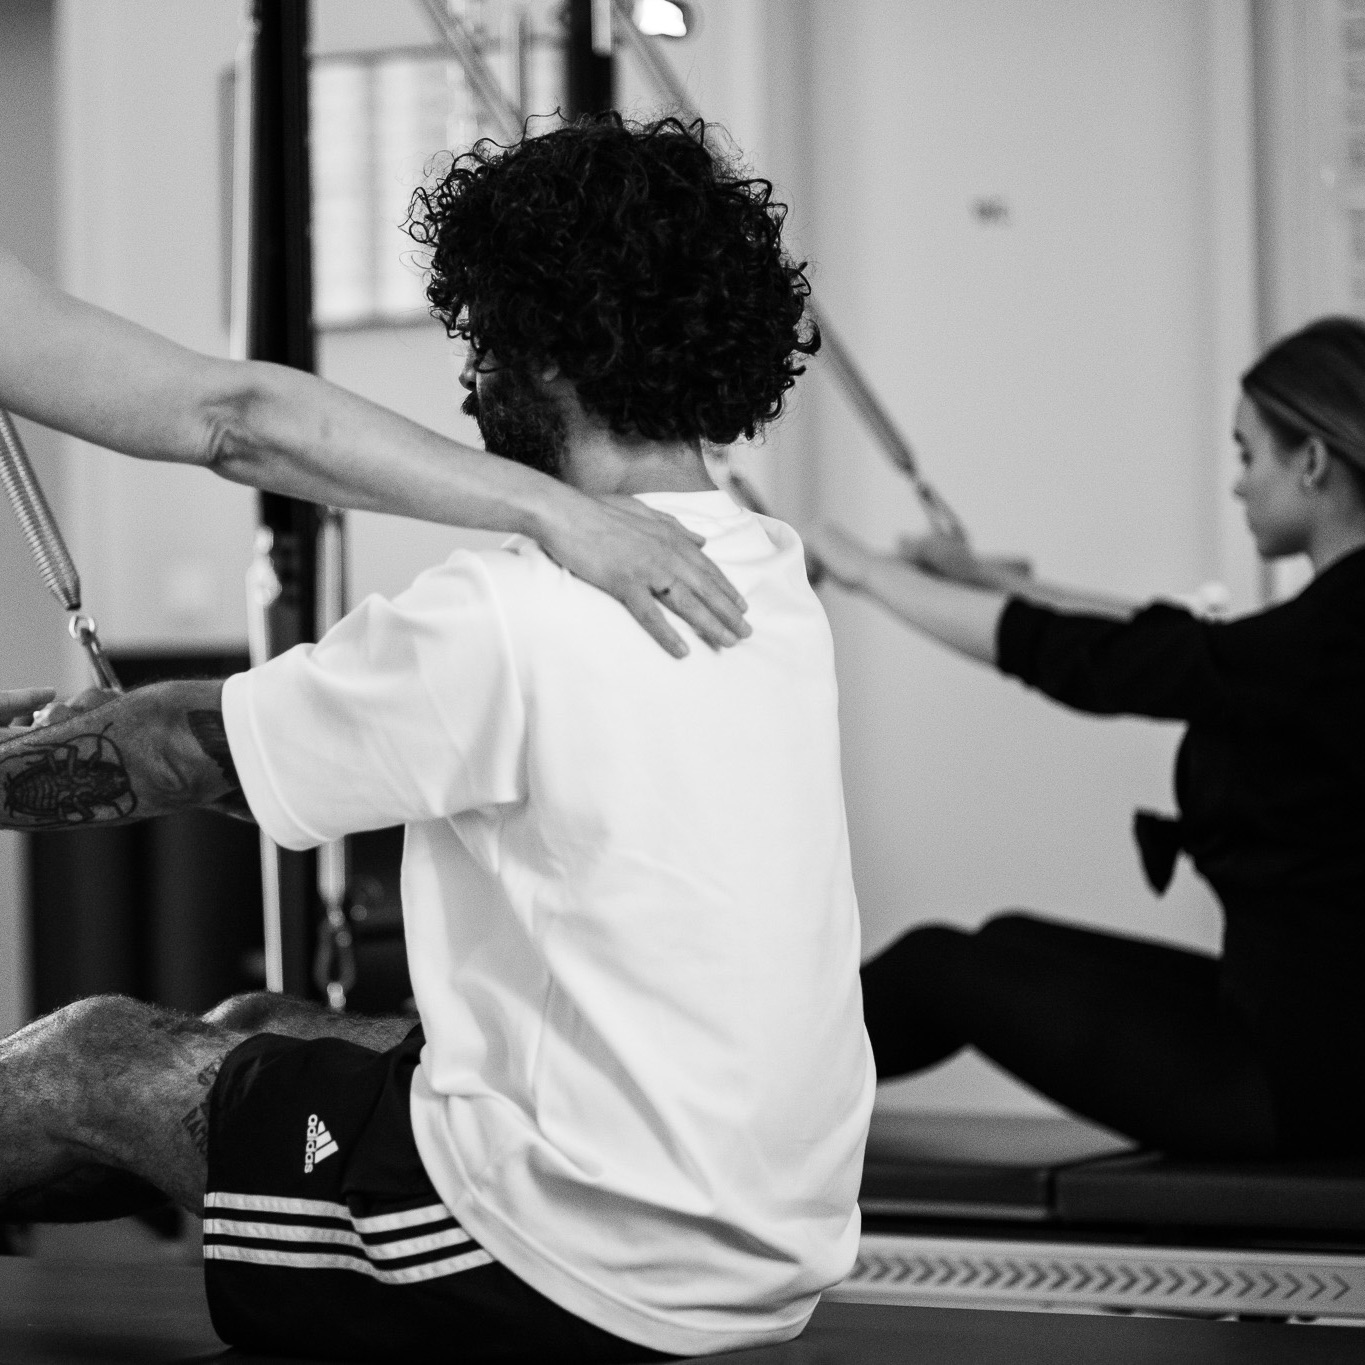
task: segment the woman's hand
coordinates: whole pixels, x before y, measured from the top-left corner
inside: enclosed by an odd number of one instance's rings
[[[932,533],[921,537],[903,537],[898,544],[898,552],[902,560],[937,577],[969,586],[1001,591],[1016,591],[1031,578],[1032,568],[1028,560],[1020,558],[980,557],[973,551],[968,541],[961,537]]]
[[[982,662],[994,663],[997,625],[1006,600],[1005,595],[930,573],[900,555],[877,553],[840,528],[826,525],[811,538],[815,553],[829,575],[846,588],[852,589],[882,604],[908,624],[957,651]]]
[[[919,537],[901,537],[897,547],[899,556],[906,562],[946,580],[978,587],[996,587],[992,569],[978,558],[966,540],[959,537],[932,533]]]
[[[752,630],[744,619],[745,601],[719,568],[701,550],[705,538],[686,529],[672,517],[649,507],[632,497],[590,498],[576,497],[571,518],[558,515],[535,534],[545,551],[566,569],[618,599],[659,644],[678,658],[687,655],[688,647],[660,610],[661,603],[688,623],[705,642],[715,648],[733,645]]]

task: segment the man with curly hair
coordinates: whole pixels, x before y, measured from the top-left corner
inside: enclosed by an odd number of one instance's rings
[[[323,639],[221,683],[176,683],[69,707],[0,748],[0,770],[81,786],[82,812],[112,822],[206,803],[246,809],[277,842],[296,849],[399,821],[407,826],[402,898],[418,1026],[408,1019],[355,1019],[264,994],[233,998],[201,1021],[115,998],[80,1002],[14,1035],[0,1059],[0,1196],[35,1204],[133,1198],[146,1181],[205,1217],[206,1281],[216,1327],[228,1342],[259,1350],[356,1357],[633,1361],[783,1341],[800,1333],[820,1293],[850,1269],[859,1233],[856,1196],[874,1081],[858,993],[859,936],[842,799],[832,645],[793,531],[739,507],[709,479],[701,445],[753,434],[773,418],[818,338],[805,316],[806,278],[781,247],[782,206],[709,147],[704,127],[601,116],[502,148],[481,143],[415,199],[412,234],[430,249],[432,309],[468,346],[462,381],[489,451],[553,472],[578,490],[635,497],[706,537],[706,551],[747,599],[754,635],[740,648],[669,660],[614,600],[563,571],[531,541],[453,556],[391,602],[371,597]]]

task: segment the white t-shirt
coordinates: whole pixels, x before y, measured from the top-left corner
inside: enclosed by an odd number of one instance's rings
[[[788,1339],[801,1331],[821,1291],[849,1271],[860,1231],[856,1199],[875,1079],[861,1014],[858,925],[842,796],[834,660],[826,618],[806,579],[801,541],[787,525],[740,510],[723,492],[643,496],[707,538],[706,549],[747,599],[753,636],[719,653],[694,638],[687,660],[667,656],[615,600],[567,574],[528,540],[488,553],[458,552],[392,601],[371,596],[323,639],[228,680],[222,701],[230,747],[252,812],[274,840],[296,850],[363,829],[406,823],[402,889],[410,975],[427,1041],[411,1092],[415,1141],[433,1185],[458,1219],[501,1263],[566,1309],[618,1335],[670,1353],[699,1354]]]

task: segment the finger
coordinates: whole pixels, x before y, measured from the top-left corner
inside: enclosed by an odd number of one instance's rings
[[[699,552],[707,538],[685,526],[670,514],[649,507],[631,498],[629,510],[638,515],[644,515],[657,525],[666,526],[671,533],[682,537],[688,542],[687,546],[675,546],[674,553],[684,564],[702,573],[711,583],[714,590],[733,602],[739,612],[747,611],[747,604],[740,593],[710,558]],[[680,570],[675,566],[675,573]]]
[[[685,526],[674,517],[667,513],[649,507],[633,499],[634,505],[647,513],[652,520],[670,523],[678,532],[695,546],[700,547],[706,543],[706,536]]]
[[[714,608],[735,630],[744,627],[743,614],[747,609],[747,603],[739,591],[720,568],[698,548],[706,542],[679,525],[677,529],[695,540],[697,548],[678,547],[676,553],[680,561],[675,570],[675,577],[683,577],[690,587],[710,601],[714,599]],[[746,628],[739,633],[748,634]]]
[[[706,599],[712,610],[738,635],[747,636],[752,630],[742,618],[749,606],[742,595],[709,557],[700,552],[707,537],[689,529],[670,514],[647,506],[634,498],[613,498],[605,500],[611,505],[668,530],[670,538],[677,535],[688,543],[670,546],[675,562],[661,568],[660,577],[653,582],[668,584],[680,578]]]
[[[1034,567],[1031,559],[1007,556],[984,556],[980,561],[985,567],[1008,574],[1024,578],[1031,578],[1034,573]]]
[[[0,724],[6,724],[17,718],[29,719],[35,710],[52,700],[56,692],[48,687],[35,689],[17,689],[0,691]]]
[[[666,607],[687,622],[703,641],[713,648],[718,649],[732,646],[738,643],[740,637],[710,607],[707,601],[682,582],[676,582],[660,599]]]
[[[667,525],[671,531],[685,538],[690,543],[690,547],[677,546],[675,552],[684,565],[701,573],[710,585],[710,592],[694,580],[691,585],[694,589],[707,595],[717,593],[730,601],[738,614],[747,611],[747,604],[742,595],[708,556],[698,552],[706,542],[706,537],[687,528],[673,516],[631,499],[632,509],[645,513],[654,522]],[[742,617],[736,617],[731,624],[737,628],[743,625]],[[675,567],[675,573],[683,572],[682,565]],[[721,612],[729,619],[732,613]]]
[[[632,496],[613,495],[600,499],[607,504],[640,519],[662,524],[667,524],[697,546],[705,545],[705,536],[686,527],[669,513],[651,507]]]
[[[654,598],[647,592],[637,592],[622,600],[635,619],[651,636],[655,641],[676,658],[685,658],[690,651],[682,637],[667,621]]]
[[[747,605],[724,574],[703,556],[703,565],[685,564],[668,586],[671,593],[664,602],[704,635],[712,630],[715,622],[727,634],[736,638],[724,643],[732,643],[751,634],[752,630],[744,615]],[[688,610],[682,610],[680,592],[688,593]],[[700,623],[693,619],[693,600]]]
[[[69,699],[66,704],[75,712],[86,712],[100,707],[117,698],[119,694],[108,689],[92,687]]]
[[[38,728],[54,725],[71,718],[79,713],[65,703],[54,701],[35,712],[33,718],[33,727]]]

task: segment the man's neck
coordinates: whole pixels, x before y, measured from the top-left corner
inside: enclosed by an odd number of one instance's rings
[[[699,447],[685,442],[658,442],[618,436],[602,425],[584,423],[576,429],[570,428],[561,463],[563,480],[580,491],[596,495],[714,491],[716,487],[708,472]]]

